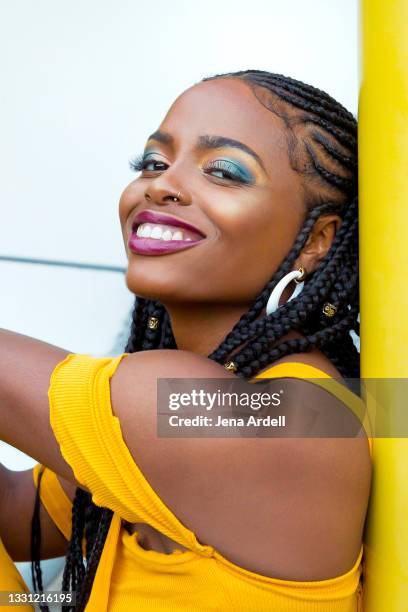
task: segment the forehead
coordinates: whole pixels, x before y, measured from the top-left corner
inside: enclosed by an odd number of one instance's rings
[[[219,79],[203,82],[192,87],[179,96],[170,108],[160,127],[161,130],[171,133],[175,140],[176,147],[193,146],[200,135],[206,134],[223,136],[240,141],[252,148],[262,159],[265,165],[270,167],[277,155],[289,163],[287,152],[287,143],[283,121],[260,103],[254,95],[249,85],[237,79]]]

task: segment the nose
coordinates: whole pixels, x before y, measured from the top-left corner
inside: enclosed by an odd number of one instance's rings
[[[145,191],[145,197],[147,201],[162,205],[163,204],[174,202],[183,205],[187,205],[191,203],[191,198],[188,192],[177,185],[166,184],[160,180],[164,177],[158,177],[149,184]]]

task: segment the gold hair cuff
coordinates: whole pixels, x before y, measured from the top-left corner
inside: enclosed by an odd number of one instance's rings
[[[235,363],[233,361],[229,361],[225,363],[224,366],[225,369],[232,372],[236,372],[237,371],[237,367]]]
[[[327,317],[331,317],[335,315],[337,311],[337,307],[331,303],[327,302],[323,305],[322,311]]]
[[[154,330],[156,330],[158,327],[159,323],[159,319],[155,317],[149,317],[148,322],[148,328]]]

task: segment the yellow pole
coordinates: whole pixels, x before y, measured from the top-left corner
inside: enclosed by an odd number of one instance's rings
[[[359,108],[360,237],[361,357],[363,378],[408,378],[408,0],[361,0],[362,52],[361,58],[362,78]],[[373,445],[374,477],[365,540],[365,559],[364,612],[402,612],[408,610],[408,438],[376,438]],[[395,419],[396,403],[393,382],[385,392],[385,407],[390,410],[389,423]],[[408,396],[405,407],[408,412]]]

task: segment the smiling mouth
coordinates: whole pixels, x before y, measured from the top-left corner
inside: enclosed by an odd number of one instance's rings
[[[177,241],[189,242],[202,240],[203,236],[199,235],[198,233],[185,228],[178,227],[167,224],[144,222],[146,223],[134,224],[133,229],[133,234],[140,238],[170,242],[179,242]]]
[[[166,224],[147,222],[146,223],[134,224],[132,233],[128,241],[128,246],[131,252],[141,255],[152,256],[164,255],[173,253],[198,246],[204,241],[204,237],[189,229],[174,226]]]
[[[151,209],[144,209],[137,213],[133,220],[132,229],[133,233],[139,238],[144,238],[156,240],[171,241],[183,240],[188,242],[193,241],[197,241],[207,237],[201,230],[185,220],[172,215]]]
[[[128,247],[133,253],[150,256],[170,254],[197,246],[205,242],[206,235],[201,230],[185,220],[156,210],[145,209],[137,213],[133,220],[131,234],[128,240]]]

